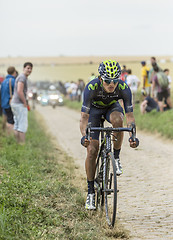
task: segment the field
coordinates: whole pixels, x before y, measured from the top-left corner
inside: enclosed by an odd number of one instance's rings
[[[76,81],[80,78],[87,82],[91,74],[94,73],[96,76],[98,73],[98,64],[103,60],[109,58],[116,59],[120,62],[121,66],[126,64],[127,68],[132,69],[132,73],[136,75],[140,80],[141,65],[139,61],[146,60],[150,68],[150,57],[144,57],[139,57],[82,57],[67,57],[49,58],[51,57],[43,58],[0,58],[0,74],[6,75],[6,70],[9,65],[14,65],[20,74],[22,71],[22,66],[25,61],[32,61],[34,65],[33,71],[30,79],[32,82],[49,80],[53,82],[54,81],[59,80],[63,82],[70,81]],[[171,57],[157,57],[159,65],[162,69],[169,68],[170,70],[170,74],[173,80],[173,63]],[[167,60],[164,63],[163,59]],[[172,85],[173,87],[173,82]]]

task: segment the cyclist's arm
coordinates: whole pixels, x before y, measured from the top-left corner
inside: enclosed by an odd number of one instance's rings
[[[130,127],[135,127],[135,119],[133,113],[132,96],[131,91],[129,87],[125,88],[122,92],[122,97],[124,105],[124,107],[126,115],[127,126]],[[135,140],[135,141],[130,137],[132,137],[132,133],[128,133],[130,134],[129,143],[130,141],[130,147],[135,148],[139,145],[139,141],[136,137]]]
[[[130,113],[126,113],[127,127],[134,127],[135,125],[135,119],[133,113],[134,112],[128,112]],[[136,137],[134,142],[131,137],[132,137],[132,133],[129,133],[130,137],[129,141],[130,143],[130,147],[135,148],[139,145],[139,141]]]
[[[133,112],[130,112],[126,113],[126,115],[127,127],[131,127],[134,123],[135,125],[135,120]]]
[[[80,126],[80,130],[82,135],[81,142],[81,144],[86,147],[90,144],[90,141],[87,141],[89,140],[85,138],[86,134],[86,128],[88,124],[89,115],[90,111],[90,107],[91,103],[92,95],[88,88],[88,84],[85,88],[83,96],[83,102],[81,110]]]
[[[89,116],[90,115],[84,112],[81,112],[80,125],[80,129],[82,136],[85,136],[86,134],[86,129],[88,122]]]
[[[84,112],[81,112],[80,127],[81,135],[82,133],[81,143],[84,147],[88,147],[89,143],[90,145],[90,140],[89,141],[86,137],[86,129],[88,122],[89,116],[90,115]],[[93,138],[89,138],[91,139]]]

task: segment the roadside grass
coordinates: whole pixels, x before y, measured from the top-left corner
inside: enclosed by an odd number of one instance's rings
[[[154,110],[152,112],[142,115],[140,112],[139,105],[140,104],[136,105],[134,113],[137,127],[141,130],[145,130],[146,132],[155,133],[156,133],[164,137],[171,139],[173,139],[173,129],[172,125],[173,121],[173,110],[171,110],[163,112],[158,112]]]
[[[136,124],[138,129],[143,130],[150,133],[156,133],[164,137],[171,139],[173,139],[173,129],[172,125],[173,121],[173,110],[166,111],[161,113],[162,112],[153,111],[149,113],[145,114],[142,115],[140,111],[140,104],[138,103],[136,104],[135,105],[134,113]],[[67,99],[66,98],[64,102],[67,107],[80,111],[81,109],[82,103],[80,102],[75,101],[71,101]],[[140,97],[140,93],[138,93],[137,100],[140,101],[141,101]]]
[[[15,240],[44,239],[48,240],[65,239],[71,240],[106,239],[129,239],[129,234],[119,224],[113,229],[109,229],[105,221],[105,217],[100,216],[99,212],[89,212],[84,209],[85,197],[84,191],[79,186],[80,179],[76,175],[73,160],[57,146],[55,146],[49,135],[45,133],[42,124],[40,127],[40,119],[36,118],[33,112],[29,112],[29,128],[27,134],[27,140],[24,146],[18,145],[13,137],[6,137],[1,131],[0,146],[0,240]]]
[[[72,109],[79,111],[81,110],[82,102],[76,101],[72,101],[69,99],[65,97],[64,100],[64,102],[65,106],[66,106]]]

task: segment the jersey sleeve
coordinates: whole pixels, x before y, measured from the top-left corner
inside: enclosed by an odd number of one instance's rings
[[[122,90],[122,97],[124,105],[125,113],[132,112],[133,112],[132,97],[131,91],[129,86],[127,84],[125,88],[125,89]]]
[[[83,101],[82,105],[81,112],[84,112],[89,114],[90,113],[90,109],[93,96],[93,93],[94,91],[90,89],[89,84],[87,84],[84,90],[83,97]]]

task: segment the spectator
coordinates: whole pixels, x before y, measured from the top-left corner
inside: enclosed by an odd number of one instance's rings
[[[132,72],[130,68],[129,70],[128,68],[127,73],[126,81],[130,88],[132,93],[132,98],[133,108],[135,105],[135,98],[138,88],[140,84],[140,82],[136,75],[132,75]]]
[[[150,61],[152,66],[150,70],[149,71],[148,75],[149,83],[151,83],[152,85],[152,81],[155,74],[154,70],[154,66],[155,68],[157,66],[159,69],[159,71],[163,71],[162,70],[158,65],[155,57],[151,57]]]
[[[73,81],[71,81],[71,86],[70,84],[71,91],[70,96],[70,100],[74,101],[75,99],[76,101],[77,95],[77,88],[78,86],[76,85],[78,84]]]
[[[120,78],[122,81],[126,82],[126,78],[128,73],[127,72],[126,65],[123,65],[123,66]]]
[[[152,91],[152,95],[154,98],[154,92],[156,88],[157,90],[157,94],[156,96],[161,113],[162,112],[164,111],[164,107],[166,102],[167,106],[169,109],[173,107],[172,106],[169,92],[168,85],[168,80],[164,72],[160,71],[158,66],[155,66],[154,69],[155,73],[156,73],[153,78]],[[166,82],[167,80],[167,85],[163,86],[162,82]]]
[[[35,109],[36,104],[37,100],[37,90],[38,89],[34,88],[32,90],[32,109]]]
[[[14,90],[15,80],[17,73],[16,74],[16,69],[13,66],[9,67],[8,66],[7,72],[8,74],[2,83],[1,88],[1,105],[5,116],[3,117],[4,121],[4,129],[6,124],[7,133],[10,134],[13,132],[14,123],[13,114],[12,109],[11,111],[10,101],[12,98],[12,97]],[[7,119],[7,121],[5,124],[5,119]]]
[[[85,87],[85,83],[84,83],[83,79],[79,79],[78,82],[77,95],[77,100],[80,102],[82,100],[83,92]]]
[[[151,110],[155,110],[159,111],[159,107],[157,102],[151,97],[149,96],[145,96],[147,95],[145,91],[143,91],[144,100],[142,102],[140,106],[140,110],[142,114],[143,114],[153,111]]]
[[[170,95],[171,93],[171,85],[172,79],[170,75],[169,74],[169,69],[164,69],[164,73],[165,73],[168,79],[169,83],[168,87],[169,93]]]
[[[26,96],[27,98],[27,87],[28,77],[31,73],[32,72],[33,64],[29,62],[25,62],[23,68],[23,73],[22,73],[16,78],[14,90],[14,94],[12,100],[12,104],[11,102],[12,109],[14,116],[14,125],[15,135],[18,143],[23,144],[25,143],[25,136],[28,126],[28,112],[27,105],[28,107]]]
[[[146,65],[146,62],[144,61],[141,62],[142,67],[141,71],[142,81],[143,87],[142,85],[143,90],[145,90],[147,95],[150,95],[151,91],[151,85],[148,80],[148,77],[149,69]]]
[[[0,74],[0,85],[4,80],[5,78],[3,74]]]
[[[1,81],[0,83],[0,116],[2,116],[2,112],[1,99]]]

